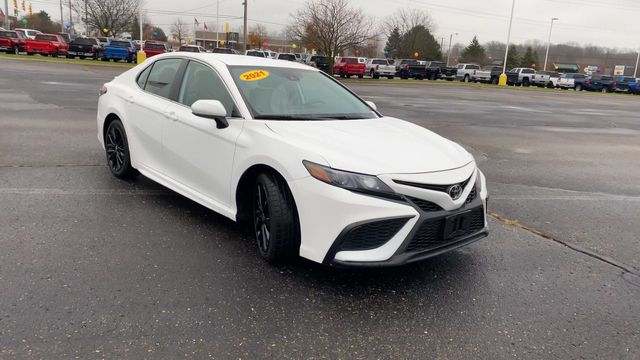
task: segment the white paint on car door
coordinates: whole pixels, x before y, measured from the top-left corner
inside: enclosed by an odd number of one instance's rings
[[[215,71],[208,66],[192,60],[186,69],[178,99],[180,104],[173,104],[167,111],[167,116],[172,119],[166,125],[163,137],[163,150],[166,175],[185,186],[205,196],[226,210],[231,207],[230,181],[235,152],[236,141],[242,130],[244,122],[242,118],[233,118],[237,112],[236,107],[223,82]],[[215,120],[193,115],[190,107],[196,100],[220,100],[227,110],[229,126],[223,129],[218,129]]]

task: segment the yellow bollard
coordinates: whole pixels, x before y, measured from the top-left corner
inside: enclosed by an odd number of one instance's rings
[[[139,64],[145,61],[146,59],[146,53],[143,51],[141,50],[137,52],[137,54],[136,63]]]
[[[506,86],[507,84],[507,75],[503,73],[499,76],[499,80],[498,85],[501,86]]]

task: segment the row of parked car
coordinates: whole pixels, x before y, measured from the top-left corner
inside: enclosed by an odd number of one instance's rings
[[[444,62],[434,61],[421,61],[413,59],[407,59],[393,60],[380,58],[368,59],[353,57],[337,57],[334,67],[334,74],[343,77],[356,76],[360,78],[368,76],[376,80],[380,77],[423,80],[423,79],[489,83],[497,85],[503,70],[502,66],[490,66],[482,67],[477,64],[458,64],[454,67],[448,67]],[[640,94],[640,79],[628,76],[611,76],[598,74],[592,75],[573,73],[561,73],[553,71],[537,71],[532,68],[515,68],[506,72],[508,86],[533,86],[562,89],[566,90],[571,89],[578,91],[594,91],[610,93],[617,92],[623,93]]]

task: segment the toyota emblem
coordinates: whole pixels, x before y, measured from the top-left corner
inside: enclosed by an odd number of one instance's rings
[[[450,196],[453,200],[456,200],[460,198],[463,192],[463,189],[461,185],[460,184],[456,184],[451,186],[450,186],[447,191]]]

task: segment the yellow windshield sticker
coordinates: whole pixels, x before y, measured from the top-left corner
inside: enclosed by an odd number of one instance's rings
[[[240,75],[240,79],[244,81],[254,81],[261,80],[268,77],[269,76],[269,72],[265,70],[252,70],[244,73]]]

